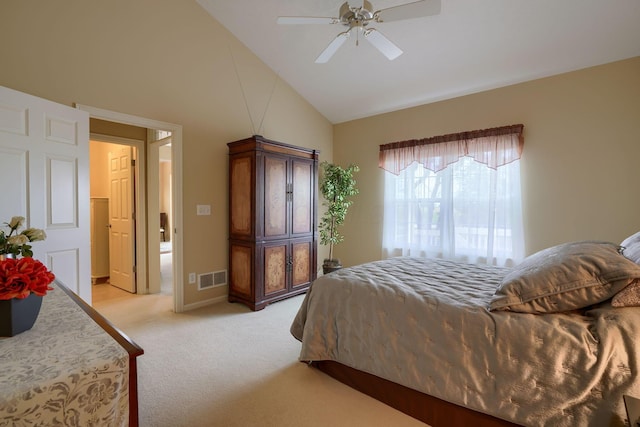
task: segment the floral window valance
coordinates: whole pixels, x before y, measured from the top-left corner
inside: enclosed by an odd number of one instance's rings
[[[500,166],[513,162],[521,157],[524,141],[522,124],[513,125],[432,137],[416,140],[410,140],[380,145],[379,162],[379,167],[397,175],[414,162],[418,162],[431,171],[437,172],[456,162],[460,157],[467,156],[494,169]]]

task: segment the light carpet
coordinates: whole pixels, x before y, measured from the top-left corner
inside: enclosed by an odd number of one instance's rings
[[[297,361],[301,344],[290,335],[289,327],[302,301],[302,296],[275,303],[255,313],[242,305],[225,302],[180,314],[172,312],[172,297],[165,295],[127,295],[95,303],[94,307],[144,349],[145,354],[138,358],[140,424],[144,427],[216,426],[339,427],[375,427],[380,426],[417,427],[425,424],[344,385],[317,370]]]

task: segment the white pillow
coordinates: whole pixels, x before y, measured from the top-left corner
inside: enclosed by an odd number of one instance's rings
[[[638,232],[626,238],[621,244],[623,248],[623,255],[634,262],[640,265],[640,232]]]

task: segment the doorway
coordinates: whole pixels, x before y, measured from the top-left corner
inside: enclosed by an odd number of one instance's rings
[[[92,284],[107,283],[130,293],[138,293],[136,270],[138,262],[135,239],[140,221],[137,214],[143,201],[138,194],[145,194],[139,186],[143,185],[139,171],[139,147],[144,145],[144,141],[98,135],[92,132],[89,143],[90,175],[91,248],[91,272]]]
[[[136,227],[135,246],[137,262],[136,269],[137,294],[162,293],[160,213],[160,185],[159,181],[160,157],[160,147],[169,148],[171,160],[168,164],[170,193],[169,204],[166,208],[170,220],[164,236],[171,241],[171,252],[163,255],[170,258],[171,278],[169,288],[173,295],[173,310],[181,313],[184,309],[183,297],[182,250],[183,246],[182,235],[182,194],[175,190],[182,187],[182,126],[78,104],[77,109],[89,112],[90,118],[115,124],[128,125],[144,128],[147,132],[146,143],[142,143],[138,148],[139,191],[136,197],[142,201],[136,209]]]
[[[158,258],[150,259],[149,293],[159,293],[163,295],[170,295],[174,293],[173,280],[173,249],[174,241],[172,208],[173,202],[172,179],[172,133],[165,131],[155,131],[148,144],[149,152],[148,163],[149,167],[148,174],[148,194],[150,200],[157,201],[158,217],[159,223],[158,232],[156,236],[150,234],[149,245],[155,245],[155,238],[157,235],[160,250]],[[157,270],[156,264],[159,268],[159,277],[155,277]]]

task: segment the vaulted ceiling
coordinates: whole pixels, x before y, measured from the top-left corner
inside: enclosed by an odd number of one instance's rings
[[[341,25],[277,25],[277,16],[303,16],[338,17],[343,0],[197,0],[200,5],[231,32],[330,121],[337,123],[508,85],[632,57],[640,56],[640,0],[441,0],[440,14],[397,21],[370,24],[403,50],[403,54],[391,61],[369,43],[354,35],[344,43],[327,63],[317,65],[316,58],[345,27]],[[407,3],[414,0],[371,0],[375,11]],[[352,0],[351,6],[362,5],[356,0]]]

